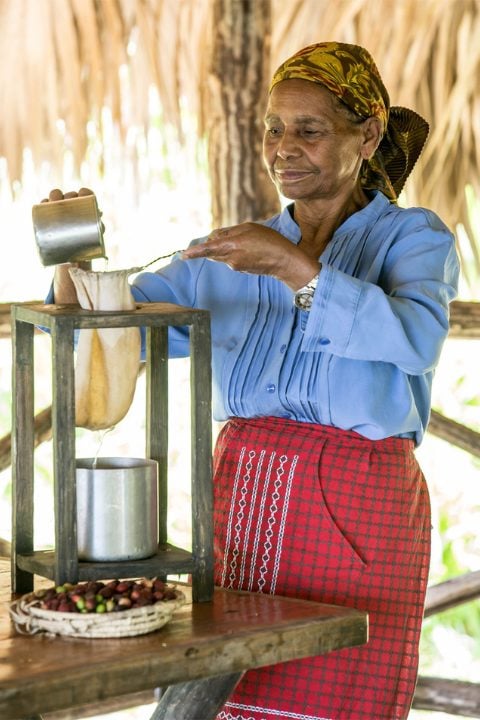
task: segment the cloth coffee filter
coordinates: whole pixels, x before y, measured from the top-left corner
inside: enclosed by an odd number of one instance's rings
[[[78,340],[75,373],[76,426],[94,430],[110,428],[119,422],[127,413],[132,403],[139,371],[141,346],[140,329],[136,327],[110,328],[80,329]],[[107,311],[135,310],[135,304],[128,280],[131,269],[108,272],[85,271],[79,268],[70,268],[69,272],[76,289],[79,303],[82,309]]]

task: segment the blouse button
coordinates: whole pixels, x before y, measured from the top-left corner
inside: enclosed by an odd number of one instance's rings
[[[275,392],[276,388],[275,384],[274,384],[271,383],[266,386],[266,389],[268,393],[272,393]]]
[[[327,345],[331,343],[330,339],[326,338],[320,338],[319,343],[322,345]]]
[[[284,353],[286,349],[286,344],[283,344],[280,348],[280,353]]]

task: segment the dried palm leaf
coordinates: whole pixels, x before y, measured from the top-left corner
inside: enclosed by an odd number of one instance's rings
[[[131,128],[143,128],[146,135],[151,119],[152,88],[156,88],[164,117],[182,139],[184,108],[197,117],[198,134],[205,133],[211,113],[211,84],[217,81],[210,65],[214,36],[221,28],[212,21],[214,7],[224,7],[219,0],[11,0],[0,0],[0,92],[5,110],[0,127],[0,155],[6,158],[11,180],[21,180],[24,148],[30,148],[36,167],[46,158],[61,170],[66,150],[71,152],[78,167],[88,150],[86,126],[93,126],[99,139],[103,135],[102,114],[106,107],[124,141],[125,163],[136,164],[136,144],[130,141]],[[467,184],[479,193],[480,139],[480,0],[343,0],[270,0],[272,9],[271,60],[272,71],[284,58],[304,45],[322,40],[338,40],[365,45],[375,58],[394,105],[407,105],[429,120],[431,131],[425,150],[404,190],[409,199],[436,210],[452,228],[464,226],[480,276],[478,241],[472,230],[465,190]],[[221,22],[235,22],[233,17],[221,17]]]

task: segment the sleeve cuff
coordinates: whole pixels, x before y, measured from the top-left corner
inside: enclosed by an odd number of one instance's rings
[[[311,309],[308,313],[302,313],[306,316],[305,323],[302,350],[311,352],[327,350],[336,354],[342,354],[346,351],[351,335],[362,290],[362,283],[354,278],[338,271],[327,265],[323,265],[315,292]]]

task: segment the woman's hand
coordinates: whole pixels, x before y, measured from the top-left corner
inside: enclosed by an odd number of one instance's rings
[[[70,191],[64,194],[61,189],[56,188],[51,190],[49,194],[48,198],[43,198],[41,202],[43,203],[51,201],[57,201],[61,200],[68,199],[90,195],[94,195],[94,193],[91,189],[82,187],[77,191]]]
[[[271,275],[282,281],[295,291],[311,280],[320,271],[320,263],[314,258],[310,257],[297,246],[275,230],[258,223],[247,222],[235,226],[214,230],[206,242],[189,248],[182,253],[183,259],[203,258],[223,262],[236,271],[262,275]]]

